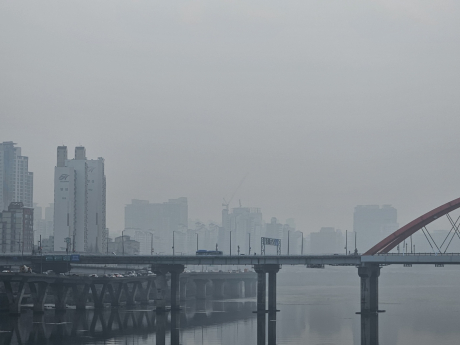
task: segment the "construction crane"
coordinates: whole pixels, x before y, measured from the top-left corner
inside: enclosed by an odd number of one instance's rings
[[[242,179],[237,187],[233,193],[231,197],[228,202],[227,202],[225,198],[223,198],[223,201],[222,206],[226,208],[227,210],[229,209],[229,205],[233,199],[236,193],[242,185],[244,181],[248,175],[250,173],[247,173]],[[241,206],[241,201],[240,203],[240,208]]]

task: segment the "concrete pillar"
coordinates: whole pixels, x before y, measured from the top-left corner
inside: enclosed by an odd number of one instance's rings
[[[229,290],[228,288],[229,296],[229,297],[234,298],[240,298],[241,296],[241,282],[240,280],[232,279],[228,281]]]
[[[196,286],[196,299],[206,299],[206,285],[208,282],[208,280],[206,279],[194,279],[194,282]]]
[[[148,304],[150,301],[150,294],[151,288],[153,284],[153,279],[148,279],[148,280],[144,282],[140,282],[138,286],[138,296],[139,296],[138,300],[139,300],[141,304]]]
[[[358,267],[358,274],[361,279],[361,313],[378,313],[378,278],[380,274],[380,268],[378,264],[364,264]]]
[[[47,293],[49,284],[46,282],[39,282],[35,283],[33,282],[29,282],[29,287],[33,302],[34,303],[33,308],[33,312],[36,313],[44,313],[44,303],[47,296]]]
[[[164,265],[152,265],[152,270],[156,275],[155,284],[156,290],[156,294],[155,301],[156,311],[159,312],[165,311],[166,305],[165,295],[166,289],[166,275],[168,271],[167,267]]]
[[[169,271],[171,275],[171,310],[180,310],[180,275],[184,270],[184,266],[182,265],[169,265]]]
[[[213,297],[217,299],[221,299],[225,298],[224,294],[224,290],[225,280],[223,279],[214,279],[212,280],[213,288]]]
[[[255,265],[254,267],[257,274],[257,313],[265,313],[266,307],[266,271],[264,267],[263,266],[265,265]],[[258,329],[259,327],[259,321],[258,323]],[[265,326],[265,321],[264,322],[264,328]],[[265,320],[265,316],[264,315],[264,320]],[[265,334],[264,332],[264,336],[265,338]],[[259,335],[259,330],[258,333]]]
[[[14,292],[13,289],[12,283],[16,283],[14,282],[8,281],[4,281],[4,284],[9,304],[9,313],[12,315],[19,315],[20,313],[22,299],[25,291],[25,280],[17,282],[18,286],[17,292]]]
[[[136,304],[135,300],[137,291],[138,289],[139,282],[137,281],[133,282],[130,282],[123,284],[123,288],[125,292],[126,301],[126,305],[132,306]],[[131,290],[129,286],[129,285],[131,285]]]
[[[361,345],[379,345],[378,319],[378,313],[372,314],[366,313],[361,315]]]
[[[182,301],[186,300],[187,294],[186,290],[187,286],[187,279],[180,279],[179,283],[180,287],[179,289],[180,293],[180,300]]]
[[[279,265],[265,265],[267,266],[268,276],[268,308],[269,312],[276,312],[276,299],[277,295],[276,286],[276,275],[279,270]]]
[[[85,310],[86,308],[87,298],[90,286],[90,285],[86,283],[81,286],[82,285],[74,285],[72,286],[73,296],[77,311],[78,310]]]
[[[121,305],[120,304],[120,299],[123,288],[124,283],[122,282],[115,282],[111,283],[108,283],[107,287],[109,294],[110,298],[110,302],[112,307]]]
[[[94,308],[96,309],[100,309],[104,308],[104,303],[103,303],[106,292],[107,291],[108,283],[99,284],[97,285],[102,285],[100,294],[98,293],[96,284],[92,283],[90,286],[91,291],[94,303]]]
[[[57,283],[59,284],[53,284],[55,307],[55,311],[59,312],[66,311],[66,304],[69,287],[61,283]]]

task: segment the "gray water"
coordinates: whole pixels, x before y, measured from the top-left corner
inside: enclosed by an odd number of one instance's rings
[[[283,267],[278,276],[278,312],[275,321],[267,321],[271,334],[276,323],[276,344],[352,345],[361,344],[376,344],[387,345],[401,344],[408,345],[458,344],[460,337],[459,317],[460,313],[460,268],[454,266],[438,268],[423,266],[406,268],[398,267],[382,267],[380,279],[380,309],[387,311],[378,315],[378,319],[369,320],[356,314],[359,309],[359,279],[355,267],[327,267],[323,269],[314,269]],[[17,318],[0,314],[0,344],[173,344],[196,345],[201,344],[218,345],[258,344],[257,324],[263,321],[252,312],[256,309],[254,298],[233,300],[186,301],[180,313],[155,314],[152,306],[134,309],[120,308],[108,308],[100,312],[89,310],[82,312],[70,310],[60,315],[49,309],[44,315],[34,316],[30,310],[26,310]],[[361,343],[361,331],[375,339]],[[274,339],[266,337],[267,342],[274,344]],[[273,316],[262,316],[271,320]]]

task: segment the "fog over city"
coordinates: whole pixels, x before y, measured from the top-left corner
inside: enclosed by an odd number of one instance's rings
[[[298,229],[309,233],[325,226],[352,229],[354,206],[362,204],[390,204],[398,210],[398,221],[401,225],[458,196],[459,96],[459,3],[455,1],[264,1],[235,1],[104,1],[90,2],[33,1],[0,2],[0,139],[15,141],[29,159],[29,170],[34,172],[34,201],[44,206],[53,201],[53,178],[57,145],[86,146],[88,158],[104,157],[107,180],[107,225],[115,235],[124,228],[124,205],[137,198],[160,203],[172,198],[188,197],[189,218],[220,223],[223,198],[236,194],[229,208],[239,205],[261,208],[265,220],[294,218]]]

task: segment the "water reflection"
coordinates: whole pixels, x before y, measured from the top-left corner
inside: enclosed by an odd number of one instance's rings
[[[233,345],[243,343],[263,345],[277,345],[277,317],[284,318],[274,313],[254,314],[255,303],[250,302],[211,301],[189,301],[180,312],[155,313],[152,307],[132,310],[121,308],[82,311],[70,310],[64,313],[59,313],[49,310],[40,315],[34,315],[31,311],[23,312],[20,317],[11,317],[6,314],[0,315],[0,344],[10,345],[21,344],[105,344],[110,338],[110,343],[118,343],[130,338],[140,343],[149,338],[149,343],[158,345],[195,344],[205,341],[210,344],[229,344]],[[368,345],[378,345],[379,315],[362,315],[355,319],[360,327],[355,334],[355,344]],[[317,323],[310,323],[311,319],[303,318],[301,327],[295,322],[289,329],[293,339],[315,342],[317,331],[304,333],[305,323],[312,331]]]
[[[171,345],[179,344],[181,332],[190,329],[206,327],[213,325],[233,323],[242,320],[252,319],[256,316],[252,312],[256,305],[252,302],[236,302],[190,301],[181,312],[156,313],[153,308],[128,310],[123,308],[114,308],[99,310],[91,310],[81,311],[71,310],[61,313],[49,310],[42,314],[33,314],[30,310],[22,313],[20,317],[14,317],[7,314],[0,315],[0,344],[62,344],[66,343],[79,344],[99,343],[107,339],[133,337],[146,338],[150,335],[154,336],[157,345],[165,344],[169,335]]]

